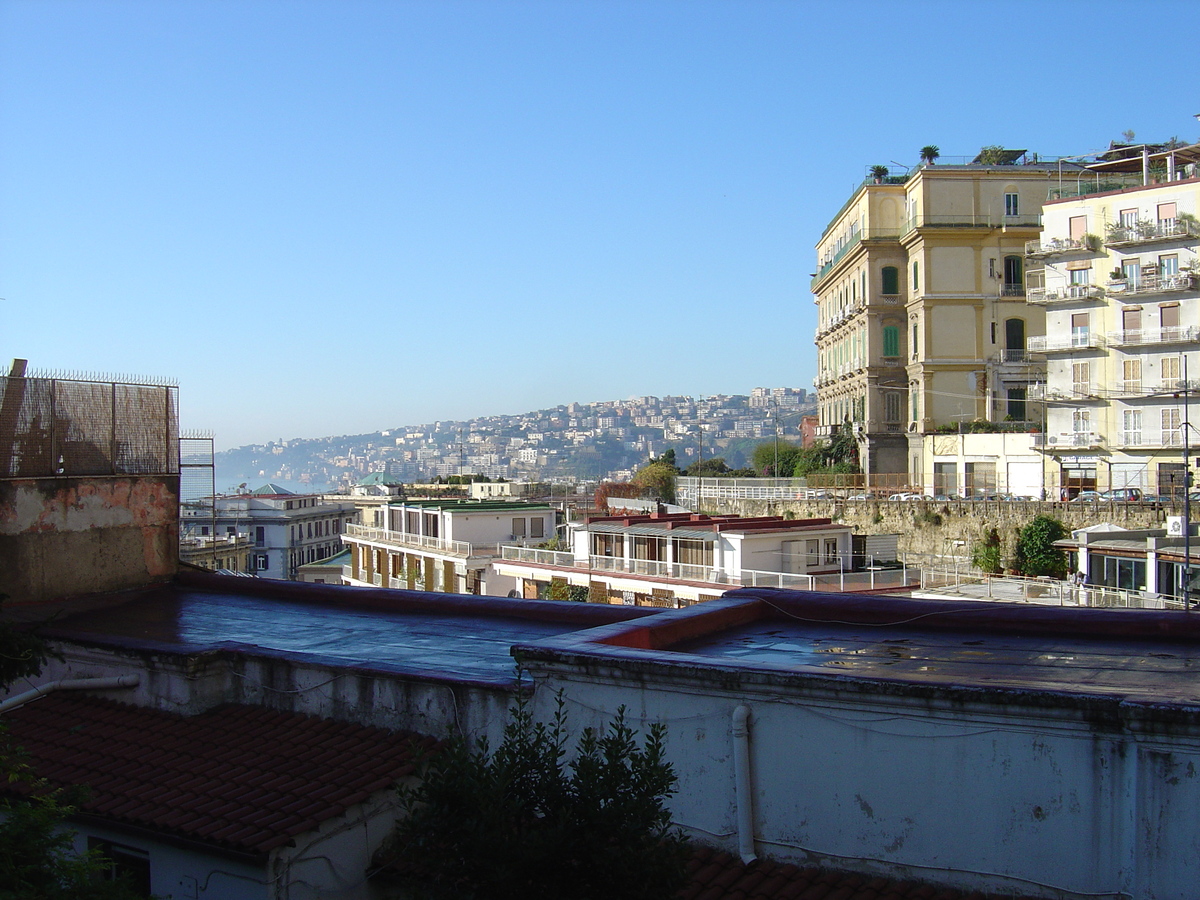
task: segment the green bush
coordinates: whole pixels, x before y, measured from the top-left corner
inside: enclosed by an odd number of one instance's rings
[[[1066,553],[1052,544],[1066,536],[1067,530],[1062,521],[1040,514],[1021,529],[1016,543],[1013,566],[1020,575],[1065,577],[1067,562]]]
[[[585,729],[572,761],[567,764],[566,719],[561,694],[551,723],[536,723],[523,699],[512,711],[502,742],[493,753],[482,739],[474,747],[456,737],[424,766],[418,786],[399,790],[406,815],[398,824],[383,854],[394,859],[414,897],[430,900],[538,900],[622,898],[648,900],[674,896],[683,884],[687,845],[671,824],[665,801],[675,792],[676,774],[664,756],[665,726],[653,724],[640,748],[621,708],[605,730]]]

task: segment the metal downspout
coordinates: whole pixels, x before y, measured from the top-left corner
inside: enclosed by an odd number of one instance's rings
[[[754,818],[750,761],[750,737],[749,726],[750,708],[745,705],[740,705],[734,710],[732,720],[732,732],[734,749],[735,787],[737,806],[737,826],[739,855],[744,864],[749,864],[756,859],[754,848]]]

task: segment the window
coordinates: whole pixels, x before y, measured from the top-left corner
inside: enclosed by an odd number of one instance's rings
[[[530,518],[530,536],[536,538],[540,538],[544,536],[545,532],[545,519],[539,516]]]
[[[1091,267],[1087,268],[1072,269],[1069,271],[1070,285],[1085,285],[1090,284]]]
[[[254,571],[265,571],[269,569],[269,555],[264,553],[265,554],[253,554]]]
[[[916,322],[912,326],[912,355],[914,359],[917,358],[919,341],[918,340],[918,326]]]
[[[902,421],[903,399],[903,394],[896,392],[891,392],[884,395],[884,414],[885,422],[890,423],[899,423]]]
[[[1019,198],[1017,193],[1005,193],[1004,197],[1005,205],[1005,216],[1010,217],[1014,217],[1019,215]]]
[[[96,853],[104,857],[109,865],[100,873],[100,878],[105,881],[125,880],[137,895],[148,897],[151,892],[151,878],[149,853],[143,850],[113,843],[89,836],[87,843],[89,853]]]
[[[1141,359],[1127,359],[1122,361],[1122,389],[1125,391],[1140,391],[1142,378]]]
[[[512,523],[512,533],[514,537],[524,537],[526,534],[526,520],[523,518],[513,518]]]
[[[1125,409],[1122,415],[1123,442],[1127,445],[1141,445],[1142,411],[1134,409]]]
[[[810,567],[816,566],[820,564],[820,540],[806,540],[806,564]]]
[[[1131,307],[1122,310],[1122,330],[1126,333],[1125,340],[1135,340],[1141,330],[1141,307]]]
[[[1086,233],[1086,216],[1074,216],[1069,218],[1069,236],[1072,241],[1082,241]]]
[[[899,295],[899,277],[897,267],[891,266],[885,266],[882,270],[882,294],[887,295]]]
[[[1004,259],[1004,286],[1009,289],[1014,289],[1023,285],[1023,267],[1021,258],[1017,256],[1006,256]]]
[[[1159,271],[1161,276],[1174,276],[1179,274],[1179,261],[1177,253],[1168,255],[1163,255],[1159,257]]]
[[[313,526],[310,521],[307,525],[307,536],[309,539],[313,538]]]
[[[888,357],[900,357],[899,342],[899,328],[896,326],[883,326],[883,356]]]
[[[1072,365],[1072,377],[1073,391],[1077,394],[1090,394],[1090,366],[1089,362],[1074,362]]]
[[[964,488],[966,496],[976,496],[994,494],[996,490],[996,464],[992,462],[965,462],[964,467]]]
[[[915,260],[912,264],[912,290],[914,294],[919,293],[919,263]]]
[[[1074,434],[1085,434],[1090,433],[1090,411],[1085,409],[1075,409],[1072,414],[1072,426]]]
[[[1120,224],[1123,229],[1132,230],[1136,227],[1138,212],[1136,208],[1132,209],[1121,210],[1119,214]]]
[[[838,543],[836,539],[826,539],[824,543],[825,551],[825,564],[837,565],[839,561],[838,547]]]
[[[200,530],[200,534],[204,536],[208,536],[210,532],[209,530],[209,526],[201,526]]]
[[[1163,380],[1163,390],[1171,390],[1175,388],[1181,377],[1180,372],[1181,370],[1180,357],[1176,356],[1170,357],[1163,357],[1160,362],[1162,382]]]
[[[934,462],[934,491],[936,495],[943,496],[955,495],[958,491],[957,468],[956,463],[942,463]]]
[[[1176,224],[1177,214],[1177,205],[1174,201],[1157,205],[1157,215],[1158,225],[1162,228],[1169,230],[1174,228]]]
[[[1011,351],[1024,351],[1026,348],[1026,333],[1024,320],[1019,318],[1010,318],[1005,321],[1005,349]]]
[[[1141,268],[1139,259],[1128,259],[1121,262],[1121,267],[1124,278],[1129,282],[1130,286],[1136,286],[1140,280]]]
[[[265,545],[265,529],[262,525],[255,528],[255,546],[261,547]]]
[[[1182,421],[1179,407],[1161,409],[1160,419],[1162,434],[1162,442],[1164,446],[1182,446]]]
[[[1027,389],[1023,387],[1019,388],[1007,388],[1006,417],[1014,421],[1027,421],[1026,409]]]
[[[1072,346],[1079,347],[1084,347],[1088,346],[1090,337],[1089,318],[1089,313],[1074,313],[1071,317],[1071,326]]]

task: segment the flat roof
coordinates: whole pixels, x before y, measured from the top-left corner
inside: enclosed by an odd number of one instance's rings
[[[328,665],[389,671],[432,679],[508,685],[515,683],[514,662],[509,649],[515,644],[653,614],[655,610],[603,605],[444,594],[226,577],[203,573],[180,574],[173,583],[111,597],[126,601],[106,604],[56,621],[46,632],[51,637],[79,642],[189,653],[222,650],[279,655]]]
[[[543,509],[553,509],[549,504],[517,500],[482,499],[476,500],[456,498],[452,499],[393,499],[388,505],[396,507],[411,507],[452,511],[481,512]]]
[[[724,598],[660,616],[521,646],[514,653],[523,658],[582,662],[590,656],[701,675],[706,669],[725,680],[739,670],[748,676],[812,682],[832,679],[840,691],[857,682],[860,690],[888,693],[965,691],[977,697],[980,690],[1056,695],[1060,698],[1102,699],[1197,707],[1200,697],[1200,614],[1166,611],[1080,609],[955,600],[931,600],[752,588],[728,592]]]

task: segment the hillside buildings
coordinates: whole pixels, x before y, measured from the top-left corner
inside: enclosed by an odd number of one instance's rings
[[[931,481],[931,456],[922,443],[939,429],[978,419],[1023,423],[1031,419],[1030,386],[1042,380],[1042,366],[1028,355],[1028,337],[1043,332],[1044,309],[1025,304],[1024,247],[1039,234],[1041,206],[1058,168],[1017,151],[1005,151],[999,162],[923,165],[903,175],[870,178],[856,190],[827,227],[817,247],[818,266],[811,284],[818,310],[816,387],[820,434],[828,436],[845,422],[851,422],[862,443],[863,468],[868,474],[905,473],[913,485]],[[955,480],[960,492],[967,473],[957,471]],[[942,473],[949,491],[950,469]]]
[[[1186,396],[1200,381],[1200,144],[1177,148],[1121,147],[1090,163],[1087,171],[1062,182],[1044,208],[1045,224],[1042,236],[1027,245],[1031,306],[1046,310],[1045,334],[1031,339],[1030,349],[1046,360],[1046,431],[1042,448],[1051,462],[1051,482],[1062,494],[1073,496],[1081,490],[1135,488],[1147,495],[1179,496],[1184,492]]]

